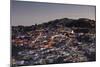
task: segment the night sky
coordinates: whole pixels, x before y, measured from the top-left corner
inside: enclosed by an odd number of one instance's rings
[[[21,25],[28,26],[36,24],[40,24],[41,23],[46,22],[57,19],[66,18],[76,19],[81,18],[87,18],[95,20],[95,6],[91,6],[85,5],[84,6],[80,5],[76,5],[60,4],[55,4],[51,3],[53,4],[48,3],[34,2],[17,1],[12,1],[11,8],[11,24],[12,26],[16,26]]]

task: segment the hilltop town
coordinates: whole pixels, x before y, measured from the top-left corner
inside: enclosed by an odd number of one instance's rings
[[[38,65],[49,64],[66,63],[83,62],[91,61],[95,61],[96,49],[96,42],[95,44],[96,38],[96,33],[95,24],[96,24],[95,20],[88,19],[86,18],[73,19],[65,18],[61,18],[63,19],[58,19],[47,22],[41,24],[37,24],[29,26],[21,26],[23,25],[16,26],[12,26],[11,29],[12,36],[11,34],[12,56],[12,65],[20,66],[21,65]]]

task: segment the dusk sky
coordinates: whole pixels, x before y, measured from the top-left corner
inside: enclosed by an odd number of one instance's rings
[[[66,18],[74,19],[83,18],[87,18],[95,20],[95,6],[88,6],[84,5],[84,6],[79,5],[75,5],[61,4],[52,4],[48,3],[34,2],[17,1],[16,1],[13,1],[11,7],[11,25],[14,26],[21,25],[28,26],[36,24],[40,24],[44,22],[46,22],[57,19]]]

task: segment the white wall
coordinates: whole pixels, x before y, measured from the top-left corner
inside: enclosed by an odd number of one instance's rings
[[[0,0],[0,46],[1,44],[0,49],[0,67],[9,67],[10,59],[10,1],[8,0]],[[99,31],[100,27],[99,24],[100,26],[100,19],[99,21],[100,13],[100,9],[99,5],[100,7],[99,2],[100,4],[99,0],[31,0],[29,1],[33,1],[48,2],[62,3],[77,4],[85,4],[92,5],[96,5],[97,10],[96,11],[96,18],[97,16],[96,21],[97,26],[97,30],[96,34],[97,32],[96,38],[97,36],[97,44],[96,42],[97,50],[97,61],[95,62],[91,62],[77,63],[60,64],[46,65],[39,65],[35,67],[88,67],[86,66],[93,67],[98,67],[99,65],[100,55],[100,51],[99,53],[100,49],[100,42],[99,44],[100,37],[99,39],[100,35],[100,29]],[[27,66],[30,67],[34,67],[32,66]]]
[[[76,4],[84,4],[95,5],[96,4],[96,0],[18,0],[21,1],[33,1],[46,2],[59,3],[63,3]]]

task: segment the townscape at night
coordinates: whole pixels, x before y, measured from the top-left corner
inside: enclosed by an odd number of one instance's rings
[[[12,26],[11,33],[11,42],[12,50],[11,48],[12,54],[12,58],[11,60],[12,66],[17,66],[34,65],[39,65],[50,64],[67,63],[84,62],[95,61],[96,59],[96,42],[95,44],[96,38],[96,33],[95,24],[96,24],[95,20],[93,20],[85,18],[74,19],[68,18],[60,18],[62,19],[57,19],[43,23],[39,24],[35,24],[30,26],[17,25],[19,26]]]

